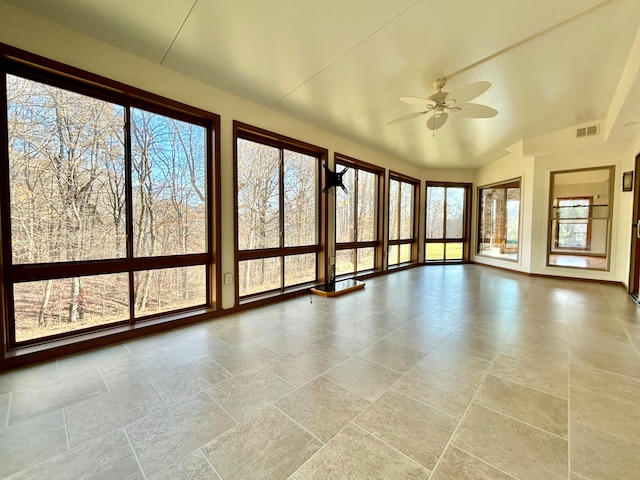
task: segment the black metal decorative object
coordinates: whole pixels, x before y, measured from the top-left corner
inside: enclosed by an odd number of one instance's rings
[[[328,164],[323,164],[326,174],[326,186],[322,189],[323,193],[327,192],[329,188],[334,187],[339,187],[343,189],[345,193],[348,193],[346,188],[343,183],[343,179],[342,178],[348,169],[346,166],[341,172],[332,172],[327,165]]]

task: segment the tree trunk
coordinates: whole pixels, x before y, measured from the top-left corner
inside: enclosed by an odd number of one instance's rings
[[[46,282],[45,289],[42,301],[40,307],[38,317],[38,327],[43,327],[47,325],[45,316],[45,312],[48,307],[50,296],[52,284],[52,280],[48,279]]]

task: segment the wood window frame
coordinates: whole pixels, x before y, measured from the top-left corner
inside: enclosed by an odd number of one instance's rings
[[[520,257],[520,234],[522,219],[521,220],[522,204],[522,178],[520,177],[478,187],[478,213],[477,236],[477,241],[476,254],[482,256],[513,262],[518,262]],[[511,188],[518,188],[520,191],[520,203],[518,219],[518,249],[515,260],[507,257],[486,254],[480,251],[480,247],[484,243],[482,236],[483,205],[482,198],[482,192],[486,189],[503,189],[505,197],[504,205],[500,212],[506,220],[507,216],[507,190]],[[506,245],[506,226],[504,234]]]
[[[451,182],[439,182],[426,180],[425,185],[425,263],[431,264],[446,263],[466,263],[470,261],[471,243],[471,221],[473,183]],[[464,202],[463,225],[463,237],[459,238],[447,238],[446,227],[446,189],[450,187],[455,188],[463,188],[465,196]],[[426,238],[426,229],[428,218],[428,213],[427,209],[428,201],[429,187],[441,187],[445,188],[445,198],[443,208],[443,238],[438,239],[432,238]],[[430,243],[444,243],[446,248],[446,243],[462,243],[463,247],[462,260],[447,260],[446,257],[441,260],[426,260],[426,245]]]
[[[387,214],[389,220],[387,240],[387,270],[396,269],[412,265],[417,263],[417,254],[418,246],[417,242],[418,220],[418,204],[420,192],[420,180],[394,171],[389,171],[387,186],[387,195],[389,199],[389,206]],[[391,180],[411,185],[413,188],[412,202],[411,237],[404,239],[400,238],[391,240],[391,229],[395,228],[398,233],[398,237],[400,237],[401,223],[401,201],[398,202],[398,224],[393,227],[390,223],[390,213],[391,206],[390,202]],[[411,260],[407,262],[400,262],[400,254],[402,245],[411,245]],[[398,263],[389,264],[389,251],[392,246],[397,246],[398,250]],[[401,192],[398,198],[401,199]]]
[[[570,222],[563,222],[561,218],[557,217],[554,242],[555,249],[570,250],[581,252],[589,252],[591,248],[592,212],[593,212],[593,196],[580,196],[576,197],[557,197],[558,207],[560,207],[560,202],[567,200],[585,200],[589,201],[588,210],[589,213],[587,219],[563,219],[566,220],[573,220]],[[559,246],[560,225],[563,223],[578,224],[587,224],[586,240],[584,247]],[[575,220],[587,220],[583,222],[575,222]]]
[[[355,191],[353,194],[355,201],[353,206],[354,210],[354,224],[355,240],[351,242],[339,242],[335,241],[335,249],[336,253],[341,250],[352,250],[356,252],[356,258],[354,262],[354,271],[350,273],[341,275],[345,277],[381,270],[383,261],[382,248],[383,217],[382,213],[382,202],[384,198],[385,191],[384,175],[385,169],[339,153],[334,153],[334,159],[335,169],[337,170],[344,166],[352,169],[356,172]],[[357,226],[358,224],[358,171],[363,171],[376,175],[376,188],[375,211],[374,225],[375,231],[375,239],[370,241],[362,241],[358,240]],[[365,271],[358,269],[357,252],[359,248],[374,248],[374,265],[373,270]],[[337,239],[337,229],[334,229],[335,234],[333,239]]]
[[[283,266],[281,270],[280,287],[272,290],[240,296],[239,281],[235,282],[235,297],[236,305],[265,301],[297,291],[307,289],[311,286],[323,283],[328,276],[328,261],[326,252],[327,234],[326,195],[322,193],[325,183],[322,166],[328,163],[328,150],[324,148],[235,120],[233,124],[233,177],[234,199],[234,229],[235,259],[234,264],[235,278],[239,279],[239,266],[241,261],[274,258],[280,258]],[[238,139],[243,139],[277,148],[281,151],[289,150],[318,158],[318,182],[316,194],[317,208],[316,245],[285,247],[281,230],[280,235],[280,246],[276,248],[245,250],[240,250],[238,232]],[[285,277],[284,258],[288,256],[312,253],[316,255],[316,277],[315,281],[289,287],[285,287]],[[279,227],[281,229],[284,223],[283,192],[280,196]]]
[[[116,338],[131,338],[150,331],[157,331],[214,316],[218,309],[217,301],[221,296],[220,272],[216,267],[216,256],[221,244],[220,223],[220,115],[194,107],[4,44],[0,44],[0,104],[3,114],[0,120],[0,150],[3,158],[0,164],[0,181],[2,185],[0,196],[0,225],[2,277],[2,325],[0,340],[2,359],[18,365],[37,360],[49,359],[56,355],[77,352],[93,346],[112,343]],[[11,238],[9,162],[8,155],[7,90],[6,75],[13,75],[111,103],[121,105],[127,112],[134,108],[204,127],[206,132],[205,147],[206,203],[205,252],[151,257],[134,257],[132,245],[132,220],[130,212],[126,221],[127,239],[127,255],[123,258],[30,264],[13,264]],[[127,273],[129,277],[129,318],[123,321],[79,329],[26,341],[16,341],[13,299],[13,285],[25,282],[100,275],[111,273]],[[204,266],[206,271],[206,304],[136,317],[133,312],[133,275],[139,271],[164,269],[188,266]],[[129,142],[125,142],[125,173],[130,176],[131,158]],[[131,212],[131,195],[127,194],[127,210]],[[126,189],[130,194],[132,186],[129,178]]]

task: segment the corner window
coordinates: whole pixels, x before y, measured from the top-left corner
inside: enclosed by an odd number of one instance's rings
[[[388,254],[387,258],[389,268],[416,262],[417,248],[415,235],[416,223],[415,207],[417,203],[418,189],[419,182],[417,180],[394,173],[390,173],[389,188],[389,227]]]
[[[426,199],[425,248],[425,262],[446,262],[469,261],[470,200],[471,184],[462,184],[431,182],[427,182]]]
[[[521,199],[520,178],[506,182],[478,188],[479,207],[478,230],[478,243],[477,254],[512,261],[518,261],[519,249],[520,210]]]

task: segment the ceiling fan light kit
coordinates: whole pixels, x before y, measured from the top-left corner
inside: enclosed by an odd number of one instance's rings
[[[432,114],[426,122],[427,128],[434,131],[442,127],[446,122],[450,112],[453,116],[465,118],[490,118],[496,116],[498,112],[494,109],[485,105],[467,102],[479,96],[490,88],[491,84],[485,80],[466,85],[452,93],[441,90],[446,84],[446,79],[441,78],[433,81],[433,87],[438,91],[426,98],[420,97],[406,96],[399,99],[405,103],[420,106],[427,109],[426,110],[401,116],[387,123],[392,124],[397,123],[424,115]]]

